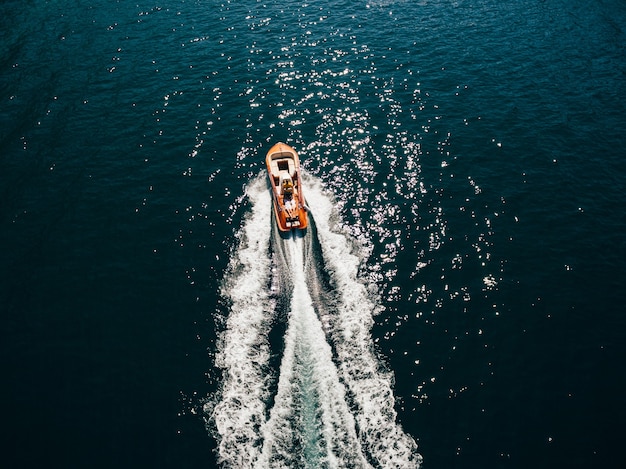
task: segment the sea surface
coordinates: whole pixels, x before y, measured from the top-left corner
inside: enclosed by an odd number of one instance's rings
[[[160,1],[6,0],[0,2],[0,391],[2,405],[2,467],[95,468],[625,468],[626,370],[626,3],[622,0],[380,0],[338,1],[164,0]],[[279,140],[299,151],[311,223],[307,231],[281,236],[273,223],[264,167],[265,153]]]

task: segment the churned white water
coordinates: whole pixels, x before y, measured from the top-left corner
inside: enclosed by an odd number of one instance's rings
[[[372,316],[379,307],[357,274],[361,259],[347,236],[333,228],[333,201],[323,190],[320,182],[311,177],[306,177],[305,194],[314,219],[306,233],[297,232],[283,238],[272,228],[270,197],[263,177],[258,177],[249,186],[247,192],[252,208],[240,233],[240,244],[233,254],[223,286],[223,294],[230,303],[230,311],[220,342],[215,364],[224,371],[221,392],[211,410],[218,443],[218,459],[226,467],[380,468],[418,467],[421,460],[414,440],[396,422],[391,374],[383,370],[374,350],[371,336]],[[280,320],[286,321],[279,371],[270,365],[271,349],[268,336],[273,324]],[[324,286],[313,268],[308,268],[313,261],[311,237],[317,237],[321,251],[322,267],[331,279],[332,287]],[[285,319],[276,313],[276,295],[289,295]],[[309,292],[331,287],[332,303]],[[276,380],[275,392],[270,391]]]
[[[262,455],[257,467],[370,467],[364,458],[356,431],[354,418],[346,401],[345,389],[339,378],[337,369],[333,361],[331,348],[327,341],[308,291],[304,270],[303,239],[294,233],[293,239],[285,239],[284,246],[289,264],[281,267],[289,269],[293,285],[293,289],[278,387],[270,417],[263,429],[264,442]]]
[[[376,299],[358,278],[358,268],[361,260],[346,235],[338,232],[333,227],[332,221],[335,217],[332,199],[323,193],[320,181],[312,179],[307,181],[307,200],[315,216],[317,234],[323,254],[325,268],[331,273],[338,294],[338,301],[333,312],[332,335],[336,350],[340,378],[345,383],[354,400],[354,414],[363,449],[379,467],[417,467],[422,458],[417,452],[417,445],[413,438],[404,432],[396,420],[391,372],[383,371],[374,351],[371,333],[374,313],[379,309]]]
[[[254,207],[241,231],[239,248],[233,253],[221,292],[232,304],[216,357],[216,366],[222,369],[224,374],[220,401],[216,404],[211,417],[218,434],[218,460],[229,467],[251,468],[259,456],[259,450],[262,439],[260,428],[265,419],[266,403],[268,399],[268,361],[270,357],[269,344],[267,340],[272,308],[268,284],[271,264],[269,255],[271,202],[270,194],[265,190],[265,181],[259,177],[248,189],[248,196]]]

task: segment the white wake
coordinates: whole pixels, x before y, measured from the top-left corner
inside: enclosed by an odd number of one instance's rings
[[[377,304],[357,276],[360,259],[346,236],[332,229],[333,200],[322,192],[321,182],[311,177],[306,177],[305,194],[315,220],[306,235],[282,239],[272,229],[270,196],[262,174],[249,185],[247,192],[252,208],[240,233],[239,246],[232,256],[221,293],[230,301],[230,312],[218,346],[216,364],[224,374],[218,402],[206,408],[217,434],[219,462],[225,467],[242,468],[302,467],[307,468],[405,468],[418,467],[421,460],[415,442],[396,422],[391,373],[382,372],[372,345],[371,329]],[[312,301],[309,284],[319,281],[307,274],[307,246],[311,236],[318,236],[325,268],[332,278],[335,300],[332,305]],[[290,295],[282,355],[275,395],[270,392],[277,374],[270,366],[271,351],[268,336],[273,324],[277,320],[275,296],[270,284]],[[273,268],[285,270],[278,285],[272,273]]]
[[[281,365],[278,389],[269,419],[263,428],[264,445],[257,467],[261,468],[280,467],[307,467],[314,468],[331,467],[370,467],[364,458],[356,432],[354,419],[346,402],[345,389],[341,383],[332,357],[332,353],[308,292],[304,270],[303,239],[295,236],[284,241],[293,287],[292,298],[285,337],[285,348]],[[302,449],[299,455],[294,449]]]
[[[325,268],[332,273],[336,289],[340,294],[332,322],[333,328],[332,333],[338,357],[340,376],[353,396],[356,406],[355,417],[362,446],[380,468],[402,468],[419,467],[422,458],[417,452],[417,445],[413,438],[403,432],[396,420],[397,414],[394,408],[395,401],[392,386],[393,378],[391,372],[383,372],[374,351],[371,333],[374,312],[379,307],[358,277],[358,270],[361,260],[353,251],[353,247],[346,236],[334,230],[331,221],[335,217],[333,200],[322,192],[321,181],[311,178],[307,182],[307,200],[315,215],[317,233],[323,253]]]

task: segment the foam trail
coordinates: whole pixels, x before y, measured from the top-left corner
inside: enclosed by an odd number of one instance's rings
[[[303,238],[295,237],[284,242],[288,265],[282,267],[289,269],[293,283],[293,293],[285,340],[285,348],[280,370],[278,390],[268,422],[263,428],[264,442],[262,454],[257,468],[283,467],[328,468],[371,468],[364,457],[356,431],[354,418],[346,402],[345,389],[339,379],[337,369],[333,361],[332,352],[314,308],[306,283],[303,250]]]
[[[231,310],[221,337],[216,356],[216,366],[222,369],[223,376],[220,400],[211,410],[209,403],[206,409],[217,431],[218,449],[218,461],[226,467],[250,468],[258,457],[261,444],[260,428],[265,419],[266,405],[269,395],[268,387],[271,376],[268,369],[270,355],[268,334],[273,314],[271,297],[267,287],[271,269],[269,253],[271,202],[264,178],[259,175],[246,190],[252,206],[252,212],[240,234],[239,247],[231,258],[222,288],[222,295],[231,301]]]
[[[306,235],[300,234],[284,240],[271,223],[271,200],[264,178],[261,174],[248,187],[247,192],[252,208],[240,233],[240,244],[233,254],[221,293],[231,302],[231,310],[218,345],[215,364],[224,372],[218,403],[205,407],[217,432],[219,464],[234,468],[418,468],[421,460],[415,442],[396,422],[391,373],[383,372],[374,351],[370,333],[377,304],[357,276],[360,259],[352,253],[352,245],[346,236],[333,230],[331,220],[335,215],[332,200],[323,193],[320,180],[310,177],[306,178],[307,200],[316,218]],[[278,380],[270,362],[271,354],[269,336],[273,325],[280,319],[286,321]],[[313,239],[319,240],[323,260],[321,268],[332,276],[332,291],[326,291],[318,270],[313,267]],[[278,318],[277,298],[285,300],[287,318]],[[272,397],[272,385],[277,385]]]
[[[312,177],[306,177],[307,201],[315,216],[315,222],[326,269],[331,272],[339,300],[333,310],[330,332],[336,350],[340,377],[347,386],[357,408],[355,414],[360,440],[363,448],[378,467],[384,468],[419,467],[422,458],[417,452],[417,444],[411,437],[403,432],[396,420],[391,372],[381,372],[381,367],[374,351],[371,336],[373,316],[379,305],[358,278],[358,269],[361,260],[352,252],[353,248],[347,237],[333,229],[331,222],[334,215],[333,201],[323,193],[321,181]]]

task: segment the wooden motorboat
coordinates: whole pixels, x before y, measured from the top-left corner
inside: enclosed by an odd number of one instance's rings
[[[292,147],[280,142],[270,148],[266,156],[266,163],[269,181],[272,193],[272,199],[275,216],[279,230],[285,232],[297,229],[305,229],[308,224],[306,203],[302,191],[301,174],[298,154]]]

